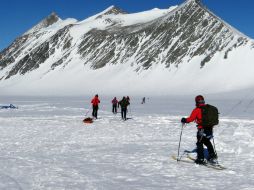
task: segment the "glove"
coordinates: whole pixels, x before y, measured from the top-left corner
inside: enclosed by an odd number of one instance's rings
[[[186,118],[182,118],[181,121],[181,123],[187,123],[187,122]]]

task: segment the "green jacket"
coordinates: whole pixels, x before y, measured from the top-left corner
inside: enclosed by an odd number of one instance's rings
[[[122,106],[120,107],[123,108],[128,108],[126,107],[130,104],[128,100],[126,99],[122,99],[122,100],[118,102],[118,105]]]

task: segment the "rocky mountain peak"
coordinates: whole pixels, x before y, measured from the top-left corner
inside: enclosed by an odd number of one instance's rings
[[[54,76],[56,80],[61,80],[57,75],[63,70],[70,76],[73,72],[70,68],[74,67],[80,70],[80,76],[74,77],[78,80],[81,78],[88,81],[92,79],[83,75],[82,70],[93,73],[93,70],[110,68],[110,73],[119,72],[119,68],[127,69],[133,72],[133,76],[144,75],[149,72],[153,76],[157,75],[156,67],[161,68],[165,75],[158,80],[156,76],[157,84],[167,80],[167,85],[178,82],[170,79],[176,69],[180,72],[185,70],[194,68],[196,73],[199,75],[201,68],[208,83],[214,84],[210,79],[214,78],[213,73],[208,71],[212,66],[217,71],[222,66],[226,68],[222,63],[227,63],[234,62],[235,58],[242,57],[242,50],[248,52],[244,63],[248,65],[253,56],[254,46],[249,46],[249,39],[242,34],[213,13],[199,0],[187,0],[170,11],[155,9],[140,13],[121,15],[125,12],[114,6],[112,6],[86,20],[78,24],[69,24],[69,22],[61,21],[59,17],[54,13],[51,14],[30,30],[28,34],[20,37],[4,51],[0,53],[0,85],[16,79],[15,78],[25,79],[30,76],[39,76],[38,81],[44,81],[44,77]],[[147,79],[152,80],[154,78],[147,75]],[[225,78],[225,73],[218,77]],[[123,81],[129,77],[126,74]],[[107,73],[104,77],[108,77]]]
[[[47,27],[53,24],[59,20],[61,20],[59,16],[54,12],[53,12],[48,16],[43,20],[43,21],[46,27]]]
[[[118,7],[114,6],[112,6],[108,9],[109,10],[105,12],[104,15],[115,14],[115,15],[122,14],[126,14],[128,13],[124,11]]]
[[[187,0],[187,2],[191,2],[200,3],[203,1],[199,0]]]
[[[114,6],[111,6],[103,11],[97,18],[100,18],[105,15],[117,15],[122,14],[126,14],[128,13],[119,8],[113,5]]]
[[[48,28],[46,27],[50,26],[60,20],[62,19],[54,12],[52,12],[52,13],[42,20],[36,25],[27,32],[24,34],[32,33],[37,31],[43,28]]]

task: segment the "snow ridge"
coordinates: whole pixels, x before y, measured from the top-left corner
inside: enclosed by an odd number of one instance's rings
[[[109,94],[113,92],[120,93],[124,91],[139,94],[147,93],[158,94],[166,94],[173,93],[177,94],[188,93],[193,93],[201,91],[212,92],[219,92],[254,87],[252,70],[253,66],[250,61],[254,58],[253,42],[205,8],[200,1],[192,0],[183,2],[180,6],[173,6],[168,9],[154,9],[137,13],[127,14],[114,6],[112,6],[93,16],[78,22],[76,19],[70,19],[62,20],[54,14],[34,27],[29,32],[17,39],[6,49],[0,53],[0,86],[5,94],[15,93],[48,94],[81,94],[95,92],[99,89],[105,94]],[[87,92],[80,81],[88,81],[86,85]],[[189,83],[189,81],[197,81],[198,85]],[[100,81],[105,81],[106,85]],[[114,81],[122,81],[117,83]]]

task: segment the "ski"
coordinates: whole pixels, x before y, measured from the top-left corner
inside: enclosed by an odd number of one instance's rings
[[[192,164],[195,163],[191,160],[178,159],[175,155],[172,155],[172,159],[178,161],[179,162],[192,163]]]
[[[219,164],[213,165],[215,164],[205,163],[207,164],[203,164],[199,166],[205,166],[205,167],[217,170],[222,170],[226,169],[225,167]],[[188,155],[188,157],[187,155],[188,160],[182,159],[179,160],[174,154],[172,157],[172,159],[177,161],[180,162],[188,163],[192,164],[196,164],[195,161],[196,160]]]
[[[227,168],[218,163],[214,164],[207,162],[206,164],[202,164],[205,166],[209,168],[212,168],[218,170],[223,170]],[[195,158],[194,158],[189,155],[187,155],[187,158],[194,162],[195,164]]]

